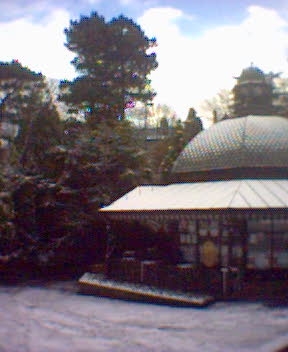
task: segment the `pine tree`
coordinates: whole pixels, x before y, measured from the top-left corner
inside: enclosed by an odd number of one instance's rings
[[[66,47],[77,55],[72,62],[79,76],[72,81],[61,81],[62,94],[60,99],[69,104],[72,110],[78,109],[84,113],[86,118],[94,128],[101,119],[125,119],[125,105],[132,100],[146,101],[151,99],[154,94],[150,88],[149,73],[157,67],[157,63],[155,53],[147,53],[156,43],[156,39],[149,39],[138,25],[128,18],[122,15],[107,22],[103,17],[94,12],[88,17],[81,17],[79,21],[70,21],[70,27],[65,29],[67,40]]]
[[[35,73],[28,68],[23,66],[17,61],[13,61],[9,63],[0,62],[0,92],[2,99],[0,105],[1,109],[0,114],[1,121],[6,121],[12,123],[17,124],[19,128],[19,132],[14,144],[15,149],[14,162],[20,164],[24,169],[37,171],[48,148],[61,142],[62,134],[60,117],[54,104],[45,78],[41,73]]]

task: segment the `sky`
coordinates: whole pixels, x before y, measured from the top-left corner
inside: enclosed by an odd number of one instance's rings
[[[92,11],[96,11],[107,20],[122,14],[132,19],[139,24],[148,37],[156,37],[158,45],[155,49],[159,66],[151,75],[152,86],[157,93],[155,104],[167,104],[174,110],[179,118],[185,119],[190,107],[194,107],[200,115],[205,113],[202,108],[204,101],[213,97],[222,89],[231,89],[235,83],[235,77],[239,76],[243,68],[248,67],[252,63],[265,72],[282,72],[282,77],[288,77],[288,0],[142,0],[0,0],[0,61],[18,60],[23,65],[50,78],[63,79],[72,79],[77,76],[70,62],[74,56],[64,45],[66,38],[63,30],[68,27],[70,20],[79,20],[81,15],[89,16]]]

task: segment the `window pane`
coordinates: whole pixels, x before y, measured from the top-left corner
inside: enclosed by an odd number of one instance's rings
[[[265,269],[271,268],[270,267],[270,261],[268,256],[267,253],[258,251],[249,251],[248,256],[248,262],[247,264],[248,268]]]
[[[276,232],[288,232],[288,220],[283,219],[281,220],[276,220],[276,218],[273,222],[273,231]]]
[[[275,233],[273,239],[273,267],[278,268],[288,268],[288,232],[284,233]]]
[[[267,269],[271,267],[270,259],[271,257],[271,239],[270,234],[263,232],[258,232],[256,233],[250,233],[248,239],[248,250],[247,261],[248,259],[247,266],[250,268]]]
[[[272,230],[272,221],[269,219],[260,219],[256,220],[249,220],[248,223],[248,231],[249,233],[256,232],[271,232]]]
[[[188,224],[188,229],[189,233],[196,233],[196,221],[190,220]]]
[[[196,246],[190,245],[183,245],[179,247],[182,255],[182,259],[184,262],[195,263],[196,261]]]

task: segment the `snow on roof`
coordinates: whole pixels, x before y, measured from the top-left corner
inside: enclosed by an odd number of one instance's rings
[[[139,186],[111,204],[99,210],[103,212],[156,211],[179,210],[205,210],[228,209],[260,209],[279,208],[283,209],[288,208],[288,180],[278,179],[243,179],[239,180],[215,181],[208,182],[186,183],[163,185]]]

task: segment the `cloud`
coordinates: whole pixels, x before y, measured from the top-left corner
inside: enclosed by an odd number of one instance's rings
[[[179,9],[171,7],[156,7],[147,9],[136,22],[140,24],[146,35],[157,38],[158,45],[156,49],[159,66],[151,75],[153,87],[158,93],[155,103],[167,103],[178,112],[179,117],[186,118],[190,106],[197,108],[202,105],[202,101],[213,96],[222,88],[231,89],[234,83],[233,77],[238,76],[243,68],[249,66],[251,62],[265,71],[283,72],[283,76],[288,74],[288,24],[283,15],[274,10],[257,6],[250,6],[242,20],[238,24],[217,26],[201,32],[197,31],[189,34],[184,33],[182,25],[184,20],[186,28],[190,24],[190,28],[202,28],[199,18],[192,13],[185,13]],[[66,78],[70,79],[75,76],[74,70],[70,62],[74,55],[64,47],[65,37],[63,31],[69,24],[72,12],[64,9],[70,1],[66,0],[25,1],[21,0],[0,1],[0,23],[1,61],[10,61],[16,58],[24,65],[51,78]],[[8,22],[3,22],[3,9],[18,18]],[[101,2],[101,0],[79,0],[77,7],[84,4]],[[42,13],[42,20],[35,22],[34,17]]]
[[[184,15],[181,10],[172,8],[155,8],[147,10],[142,17],[137,20],[147,35],[151,37],[156,36],[158,45],[156,50],[159,66],[156,71],[151,74],[153,87],[157,90],[158,95],[156,100],[162,103],[169,102],[172,107],[179,111],[180,104],[183,107],[184,101],[188,99],[183,96],[187,95],[180,93],[184,87],[183,86],[184,81],[183,74],[188,65],[185,58],[182,56],[187,56],[187,49],[190,45],[190,39],[185,37],[181,32],[177,23]]]
[[[155,4],[159,1],[157,0],[117,0],[121,6],[127,7],[127,6],[135,8],[143,8],[143,7],[147,8],[155,6]]]
[[[83,11],[86,12],[90,12],[93,6],[100,4],[104,0],[78,0],[76,1],[68,0],[5,0],[0,0],[0,22],[6,22],[18,19],[28,19],[35,22],[40,22],[52,13],[56,11],[65,11],[70,13],[70,15],[77,15]]]
[[[8,23],[0,24],[0,40],[2,49],[0,61],[10,61],[13,59],[17,59],[24,65],[37,72],[41,72],[45,75],[52,78],[72,78],[74,75],[74,70],[70,63],[73,55],[64,47],[65,37],[63,31],[69,24],[69,14],[65,11],[59,10],[51,13],[47,18],[46,23],[32,23],[26,19],[20,19]]]
[[[132,2],[135,0],[120,0],[120,4],[124,6],[130,5],[134,3]]]
[[[246,16],[241,23],[234,25],[225,25],[208,29],[204,32],[188,36],[182,32],[179,23],[185,16],[181,10],[174,8],[156,8],[146,11],[142,17],[138,19],[141,26],[149,36],[155,36],[158,42],[157,55],[159,67],[152,75],[152,83],[154,88],[158,93],[156,101],[168,103],[175,108],[181,118],[185,118],[190,106],[200,107],[202,101],[214,95],[222,88],[231,89],[235,82],[232,77],[240,74],[242,69],[249,66],[251,62],[265,71],[281,71],[287,74],[288,39],[287,22],[275,10],[251,5],[247,10]],[[192,13],[191,21],[198,21]]]
[[[37,1],[33,0],[21,0],[5,1],[5,0],[0,2],[0,18],[1,22],[6,22],[14,20],[26,18],[27,19],[40,20],[47,15],[47,13],[56,8],[60,9],[63,3],[61,1],[61,5],[55,6],[57,1],[51,0],[49,1],[45,0],[41,0]]]

